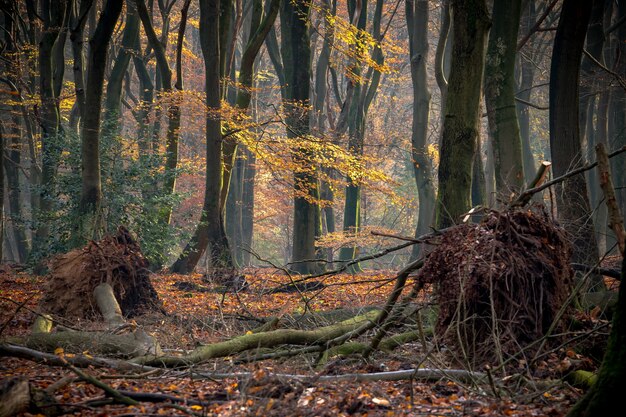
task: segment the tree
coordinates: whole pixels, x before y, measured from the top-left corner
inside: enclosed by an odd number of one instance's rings
[[[429,6],[427,0],[406,0],[406,16],[409,38],[409,50],[411,69],[411,76],[413,92],[412,133],[411,140],[414,172],[418,195],[419,209],[415,237],[426,234],[431,226],[434,215],[435,201],[435,192],[432,175],[432,163],[428,151],[428,124],[430,108],[430,92],[428,88],[426,65],[428,58],[428,34]],[[420,253],[421,245],[414,245],[412,257],[417,258]]]
[[[206,171],[204,201],[200,221],[191,239],[178,259],[171,268],[173,272],[184,273],[189,273],[193,271],[204,251],[208,249],[207,257],[214,274],[227,272],[225,278],[230,278],[233,265],[232,258],[224,228],[220,198],[223,181],[222,159],[223,159],[221,123],[221,100],[219,22],[220,0],[200,0],[200,25],[201,47],[205,65],[205,88],[207,109],[206,122]]]
[[[491,135],[495,166],[496,191],[502,196],[508,196],[512,192],[520,192],[523,187],[525,178],[522,154],[522,145],[515,101],[515,64],[518,29],[520,24],[521,0],[495,0],[492,15],[493,24],[490,31],[485,66],[485,99],[487,110],[487,114],[490,120]]]
[[[437,227],[446,227],[455,223],[460,215],[467,212],[470,207],[473,160],[476,151],[479,133],[478,128],[481,89],[484,63],[485,42],[490,24],[485,0],[460,1],[456,0],[451,3],[453,19],[453,33],[452,68],[448,85],[440,160],[438,173],[439,189],[437,200]]]
[[[582,166],[584,159],[580,139],[578,110],[579,96],[579,72],[584,42],[591,11],[592,2],[580,0],[566,0],[563,5],[554,42],[551,65],[550,78],[550,144],[554,175],[560,176],[573,169]],[[598,259],[598,251],[592,222],[589,221],[590,207],[587,191],[587,186],[584,175],[580,174],[568,178],[556,187],[556,200],[559,219],[571,236],[574,249],[572,261],[594,266]]]
[[[79,213],[81,217],[77,236],[78,240],[98,238],[102,232],[101,203],[102,196],[99,147],[100,143],[100,125],[102,102],[107,56],[111,38],[122,9],[123,0],[108,0],[102,12],[93,36],[90,41],[90,48],[88,62],[88,74],[85,95],[86,112],[84,117],[81,135],[81,196],[79,206]]]
[[[286,116],[287,136],[295,141],[304,139],[310,133],[309,120],[309,105],[311,52],[307,21],[311,4],[306,0],[285,1],[281,4],[281,50],[285,79],[285,98],[284,105]],[[310,151],[300,145],[294,144],[292,158],[300,167],[294,174],[294,203],[292,269],[296,272],[303,274],[314,273],[317,269],[315,239],[321,235],[321,211],[319,201],[319,186],[316,171],[313,165]]]
[[[40,120],[42,134],[41,147],[42,173],[40,191],[40,212],[33,246],[36,253],[41,254],[45,249],[49,234],[50,217],[53,210],[55,195],[57,163],[60,153],[61,131],[60,118],[57,100],[53,87],[53,65],[60,65],[64,63],[53,63],[53,48],[59,35],[67,5],[67,0],[42,0],[41,5],[41,16],[43,20],[43,27],[39,44],[38,57],[39,91],[41,99]],[[27,0],[28,12],[36,14],[37,9],[34,0]]]
[[[608,415],[613,415],[623,404],[623,388],[626,381],[626,287],[624,283],[626,279],[626,258],[622,252],[622,265],[620,285],[617,301],[613,315],[612,325],[606,350],[596,381],[589,390],[568,413],[566,417],[588,417]]]

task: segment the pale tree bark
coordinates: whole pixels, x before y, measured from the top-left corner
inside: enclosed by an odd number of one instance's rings
[[[611,148],[615,149],[626,145],[626,90],[619,83],[614,83],[611,93],[609,109],[609,135]],[[626,75],[626,41],[626,23],[622,22],[626,15],[626,1],[619,1],[616,6],[615,22],[621,21],[620,25],[613,29],[612,36],[615,36],[615,61],[611,67],[616,74]],[[622,155],[612,161],[612,169],[615,174],[615,183],[618,201],[622,211],[626,211],[626,156]]]
[[[201,46],[205,64],[205,81],[206,102],[208,110],[206,122],[206,168],[205,193],[201,218],[194,234],[181,255],[171,268],[173,272],[184,273],[189,273],[193,271],[204,251],[208,249],[207,258],[210,263],[211,273],[217,277],[220,273],[222,281],[232,277],[233,264],[227,238],[225,233],[220,200],[223,176],[222,165],[223,154],[221,124],[221,117],[220,46],[220,36],[219,19],[220,0],[200,0],[200,26]]]
[[[492,145],[495,167],[496,191],[501,197],[520,192],[524,185],[524,169],[522,155],[522,146],[515,100],[515,63],[517,38],[520,21],[521,7],[522,0],[494,0],[492,17],[493,23],[490,33],[485,64],[485,98],[488,117],[494,121],[489,123],[491,130]]]
[[[438,175],[439,189],[437,200],[437,228],[447,227],[456,223],[461,215],[467,212],[471,206],[471,193],[473,162],[478,142],[479,132],[478,127],[480,108],[480,99],[484,65],[485,43],[490,23],[487,8],[484,0],[475,0],[469,1],[455,0],[451,3],[453,19],[453,34],[452,67],[448,85],[440,160]]]
[[[584,164],[584,155],[581,147],[578,117],[579,89],[579,71],[585,37],[590,16],[592,3],[584,0],[565,0],[561,13],[553,48],[550,78],[550,142],[553,167],[555,178]],[[556,200],[559,220],[571,236],[574,249],[572,261],[594,266],[598,259],[598,250],[592,224],[589,220],[590,208],[585,177],[581,174],[567,179],[556,187]]]
[[[432,165],[431,158],[428,152],[428,127],[431,95],[427,83],[427,65],[429,47],[428,39],[429,6],[427,0],[406,0],[406,18],[409,35],[409,47],[413,93],[412,132],[411,140],[412,146],[412,155],[415,179],[418,193],[419,208],[415,236],[421,236],[427,233],[432,224],[434,216],[435,200],[435,192],[432,175]],[[412,258],[417,259],[421,252],[423,244],[413,246]]]

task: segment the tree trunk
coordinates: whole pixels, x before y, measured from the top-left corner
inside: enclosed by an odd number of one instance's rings
[[[473,162],[478,142],[479,132],[478,128],[481,88],[484,62],[485,42],[489,26],[488,12],[484,0],[475,0],[469,1],[455,0],[451,2],[453,17],[453,37],[452,68],[448,85],[439,169],[439,192],[437,200],[437,227],[441,228],[450,226],[456,223],[461,215],[469,210],[471,203],[471,189]]]
[[[494,154],[496,190],[499,195],[507,197],[513,192],[520,193],[524,185],[524,172],[520,131],[517,116],[515,98],[515,63],[517,39],[521,10],[521,0],[495,0],[492,15],[493,24],[491,28],[485,62],[485,98],[488,117],[494,121],[488,125],[492,127],[491,136],[493,141],[492,148]]]
[[[532,151],[530,133],[530,107],[520,101],[516,102],[520,133],[522,145],[523,163],[526,183],[530,183],[533,179],[536,171],[534,155]],[[534,61],[520,53],[519,60],[520,82],[517,97],[526,102],[530,102],[535,71]],[[535,0],[530,0],[528,3],[528,10],[523,20],[522,31],[527,34],[535,23],[536,15]]]
[[[99,148],[100,140],[100,125],[103,89],[108,50],[111,38],[122,9],[123,0],[109,0],[101,14],[95,31],[90,43],[90,47],[88,63],[88,75],[85,96],[86,112],[81,137],[81,167],[82,177],[81,197],[79,205],[80,221],[79,229],[76,236],[76,243],[81,244],[84,239],[90,239],[99,238],[103,229],[101,208],[100,206],[102,197]]]
[[[584,159],[580,139],[578,111],[579,95],[579,72],[584,42],[591,10],[592,2],[581,0],[565,0],[562,10],[554,42],[550,78],[550,144],[555,178],[573,169],[582,166]],[[590,207],[584,174],[580,174],[569,178],[556,186],[556,200],[559,219],[571,237],[574,249],[572,262],[594,265],[598,259],[598,251],[592,222],[589,221]],[[593,285],[602,283],[597,278]]]
[[[432,165],[431,158],[428,152],[428,126],[431,96],[427,83],[427,65],[429,47],[428,39],[429,6],[427,0],[406,0],[406,18],[409,35],[409,47],[413,93],[412,132],[411,138],[413,166],[418,195],[419,209],[415,237],[425,235],[433,225],[435,202],[435,192],[432,175]],[[412,258],[417,259],[422,251],[422,244],[413,245]]]
[[[609,138],[613,149],[626,146],[626,91],[618,83],[614,83],[611,93],[610,115],[609,120],[611,120]],[[623,154],[612,160],[612,170],[615,174],[615,183],[617,196],[619,205],[622,211],[626,211],[626,156]],[[622,22],[620,26],[614,31],[616,40],[615,44],[616,48],[615,55],[617,61],[610,67],[618,74],[622,75],[626,73],[626,41],[626,23]],[[626,15],[626,1],[619,1],[617,7],[616,20],[623,19]]]
[[[307,23],[304,17],[309,15],[310,3],[304,0],[293,1],[283,1],[281,5],[281,49],[285,81],[285,100],[284,105],[286,114],[287,136],[295,141],[309,134],[309,117],[310,69],[311,57],[310,42]],[[293,229],[292,270],[302,274],[311,274],[319,269],[318,263],[314,261],[318,256],[315,245],[315,239],[321,235],[321,211],[319,201],[319,184],[311,152],[299,146],[294,146],[292,157],[298,168],[294,173],[294,212]]]
[[[206,173],[204,202],[200,221],[193,236],[181,255],[172,267],[172,272],[189,273],[194,270],[203,252],[208,249],[207,257],[210,262],[213,274],[225,273],[221,280],[232,278],[233,264],[227,238],[225,233],[220,200],[222,185],[222,138],[220,114],[221,102],[219,23],[220,0],[200,0],[200,26],[202,51],[205,63],[206,99],[208,110],[206,122]]]
[[[618,298],[613,315],[612,326],[606,351],[595,383],[582,399],[573,407],[567,415],[569,417],[586,417],[615,415],[616,410],[619,410],[623,402],[623,388],[626,383],[626,287],[624,283],[626,279],[626,258],[623,258],[621,280]]]
[[[85,107],[85,88],[84,65],[84,31],[87,19],[82,17],[92,8],[93,0],[80,0],[80,8],[72,7],[72,14],[70,20],[70,39],[72,47],[73,61],[73,71],[76,99],[76,104],[79,117],[72,118],[70,122],[70,126],[78,136],[80,134],[78,126],[84,120],[86,108]]]
[[[34,248],[37,256],[42,256],[46,250],[50,224],[54,203],[56,175],[57,165],[61,147],[60,126],[60,117],[57,105],[57,99],[54,95],[53,82],[53,47],[58,37],[67,5],[67,0],[43,0],[41,5],[42,15],[44,20],[42,34],[39,43],[38,65],[39,73],[39,85],[41,101],[40,115],[41,133],[42,174],[40,188],[40,211],[36,229]],[[64,62],[55,64],[63,65]]]
[[[102,126],[102,139],[106,141],[110,141],[121,132],[121,105],[122,89],[125,75],[128,69],[132,55],[132,48],[136,45],[139,34],[140,24],[135,4],[132,1],[127,3],[126,12],[126,20],[123,33],[121,46],[119,50],[112,69],[107,81],[107,88],[104,112],[104,118]]]

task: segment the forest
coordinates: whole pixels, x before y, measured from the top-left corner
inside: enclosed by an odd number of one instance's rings
[[[0,0],[0,416],[174,416],[592,416],[617,415],[626,383],[626,289],[620,285],[626,269],[626,0]]]

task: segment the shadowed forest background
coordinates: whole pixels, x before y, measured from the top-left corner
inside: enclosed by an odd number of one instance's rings
[[[350,414],[374,410],[409,415],[416,406],[413,381],[422,381],[430,415],[496,415],[520,412],[583,416],[609,411],[626,376],[626,297],[618,287],[625,244],[623,216],[626,209],[626,0],[0,0],[0,257],[2,265],[0,352],[7,375],[0,387],[0,398],[16,389],[42,390],[55,401],[32,396],[12,408],[0,406],[0,416],[23,412],[60,414],[59,393],[93,408],[118,403],[106,412],[119,413],[142,402],[179,404],[168,411],[202,415],[249,413],[305,413],[316,372],[352,381],[341,402],[318,403],[311,413]],[[123,374],[110,386],[79,369],[87,367],[161,376],[158,387],[146,379],[143,398],[126,390]],[[165,397],[154,396],[185,376],[161,373],[163,369],[190,367],[189,381],[214,377],[207,399],[186,388]],[[39,387],[23,368],[28,360],[59,366],[75,379]],[[75,391],[76,382],[104,390],[107,404],[93,404]],[[410,395],[399,385],[374,385],[386,379],[410,381]],[[373,370],[372,357],[394,364]],[[440,393],[448,411],[435,410]],[[193,368],[211,363],[214,370]],[[266,361],[278,364],[253,368]]]

